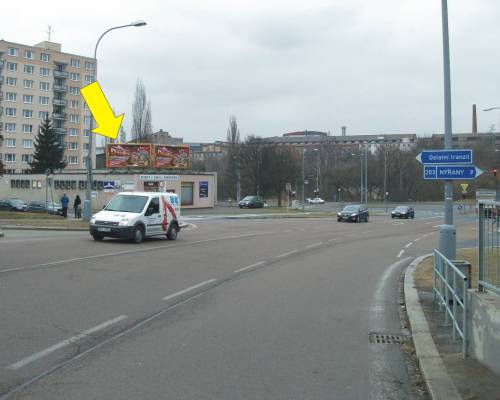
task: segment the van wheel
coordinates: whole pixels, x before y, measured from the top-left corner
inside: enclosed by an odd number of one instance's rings
[[[144,233],[142,228],[140,227],[136,227],[133,232],[132,237],[132,241],[135,243],[141,243],[144,237]]]
[[[103,236],[97,234],[93,234],[92,236],[95,241],[101,241],[103,240]]]
[[[166,235],[169,240],[176,240],[178,233],[178,229],[176,225],[172,224],[169,228]]]

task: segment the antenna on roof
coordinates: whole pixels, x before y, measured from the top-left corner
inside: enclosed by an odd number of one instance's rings
[[[55,31],[50,24],[49,26],[48,24],[48,30],[46,32],[48,35],[48,39],[49,43],[51,41],[51,37],[52,33],[56,32]]]

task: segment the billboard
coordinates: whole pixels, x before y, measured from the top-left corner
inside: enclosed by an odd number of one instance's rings
[[[183,169],[189,167],[189,159],[190,153],[188,145],[159,145],[155,144],[153,147],[153,167],[161,169]]]
[[[108,144],[106,147],[106,168],[136,168],[149,167],[151,164],[151,144]]]

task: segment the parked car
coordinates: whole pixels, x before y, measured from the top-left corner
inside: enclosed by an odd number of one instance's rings
[[[325,202],[324,200],[318,197],[314,198],[307,198],[306,201],[309,204],[324,204]]]
[[[414,210],[412,207],[408,206],[397,206],[391,213],[391,218],[409,218],[414,219]]]
[[[340,222],[346,221],[347,222],[362,222],[360,221],[369,222],[369,212],[366,206],[362,205],[346,205],[337,215],[337,221]]]
[[[28,207],[28,211],[35,212],[39,212],[46,213],[46,207],[49,214],[53,214],[62,215],[62,205],[54,202],[47,202],[47,207],[46,206],[45,201],[33,201],[29,203]]]
[[[263,199],[258,196],[247,196],[241,200],[238,204],[239,208],[263,208],[265,203]]]
[[[27,211],[28,207],[28,206],[23,200],[19,199],[3,199],[1,200],[0,201],[0,210],[13,211]]]

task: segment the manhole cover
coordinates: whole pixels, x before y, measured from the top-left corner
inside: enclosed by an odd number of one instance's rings
[[[369,339],[370,343],[379,344],[401,344],[406,342],[407,338],[403,335],[389,334],[374,333],[370,333],[369,335]]]

